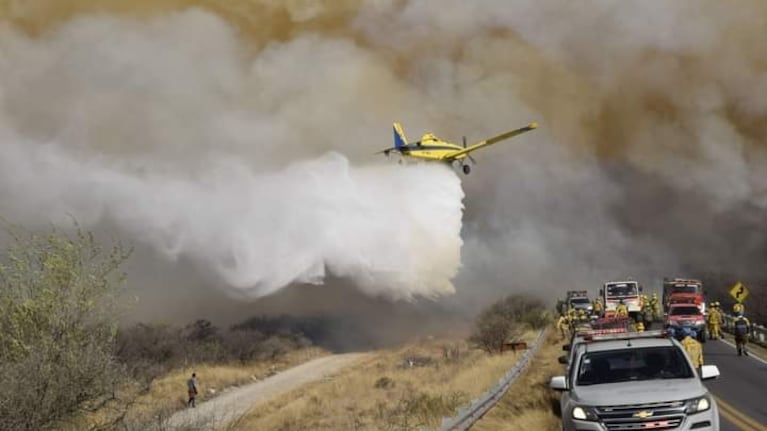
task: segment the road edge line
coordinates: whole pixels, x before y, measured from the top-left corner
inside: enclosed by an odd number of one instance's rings
[[[761,358],[761,357],[757,356],[752,353],[749,353],[747,357],[754,359],[760,362],[765,365],[767,365],[767,360]],[[714,341],[720,341],[726,344],[732,348],[737,351],[737,346],[729,341],[723,338]]]
[[[765,427],[752,418],[717,396],[714,396],[720,411],[732,423],[744,429],[744,431],[766,431],[767,427]]]

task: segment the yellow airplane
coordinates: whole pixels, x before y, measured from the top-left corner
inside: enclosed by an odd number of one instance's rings
[[[468,146],[464,135],[462,145],[441,140],[432,133],[426,133],[417,141],[408,143],[407,139],[400,123],[395,122],[393,126],[394,132],[394,147],[380,151],[375,154],[384,154],[388,156],[392,151],[405,156],[419,159],[441,161],[451,164],[459,162],[465,175],[470,174],[471,168],[466,162],[466,158],[476,163],[469,153],[538,128],[537,123],[531,123],[524,127],[503,133]]]

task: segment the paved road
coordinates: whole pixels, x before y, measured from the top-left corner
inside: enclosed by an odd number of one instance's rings
[[[706,385],[718,399],[722,429],[724,431],[742,430],[747,431],[767,431],[767,363],[754,357],[738,357],[734,347],[727,342],[717,341],[708,341],[704,346],[704,357],[706,364],[717,365],[721,374],[720,378],[710,381],[706,381]]]
[[[365,356],[367,354],[351,353],[322,357],[281,372],[262,381],[250,384],[225,393],[207,402],[198,404],[196,408],[191,408],[178,412],[169,419],[165,425],[164,429],[179,429],[212,430],[222,426],[242,416],[254,406],[312,381],[319,380],[334,373],[344,367]]]

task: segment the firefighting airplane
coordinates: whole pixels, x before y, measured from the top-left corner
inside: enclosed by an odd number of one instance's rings
[[[376,153],[388,155],[392,152],[400,153],[400,155],[418,159],[440,161],[450,164],[459,163],[465,175],[470,174],[471,168],[466,162],[467,157],[474,165],[476,162],[469,153],[538,128],[537,123],[533,122],[524,127],[497,135],[471,145],[467,147],[465,135],[461,145],[441,140],[432,133],[423,134],[420,140],[408,143],[407,139],[400,123],[395,122],[393,126],[394,132],[394,146]]]

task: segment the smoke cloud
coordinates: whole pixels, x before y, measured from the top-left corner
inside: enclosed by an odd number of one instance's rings
[[[605,279],[632,276],[651,288],[664,276],[701,276],[723,284],[734,277],[763,283],[767,189],[766,65],[767,5],[757,0],[726,4],[716,1],[645,2],[526,0],[469,2],[448,0],[286,1],[171,0],[134,2],[76,0],[68,2],[10,2],[6,10],[8,25],[0,37],[0,86],[2,97],[2,212],[27,220],[47,220],[67,211],[96,223],[105,218],[163,255],[191,259],[196,270],[213,269],[224,283],[258,295],[288,283],[312,282],[329,273],[352,278],[358,290],[398,298],[447,294],[451,278],[458,294],[442,299],[439,306],[467,311],[510,291],[531,291],[550,297],[572,288],[596,289]],[[463,182],[440,167],[371,165],[372,152],[390,143],[389,123],[399,118],[411,137],[428,129],[449,140],[478,139],[536,120],[541,129],[477,154],[478,166]],[[184,196],[168,201],[169,189]]]
[[[353,167],[345,156],[332,152],[312,160],[285,164],[273,153],[302,150],[304,157],[332,149],[332,140],[350,140],[342,134],[331,136],[299,130],[319,126],[352,107],[349,93],[364,76],[349,60],[360,62],[359,69],[367,67],[348,44],[307,40],[265,54],[250,64],[236,54],[243,48],[225,22],[210,14],[194,11],[146,24],[106,17],[82,18],[38,42],[7,32],[2,46],[5,60],[0,65],[6,102],[1,177],[4,214],[12,214],[15,220],[64,220],[71,216],[90,227],[106,219],[132,240],[150,245],[159,253],[174,260],[183,255],[218,273],[226,284],[251,297],[265,296],[293,283],[322,283],[327,272],[354,280],[363,292],[398,299],[453,293],[452,280],[460,264],[462,192],[457,176],[444,165],[372,165]],[[337,57],[345,68],[309,75],[300,86],[301,71],[292,76],[286,61],[302,55],[321,58]],[[372,153],[377,142],[362,138],[354,142]],[[320,81],[328,74],[334,82]]]

